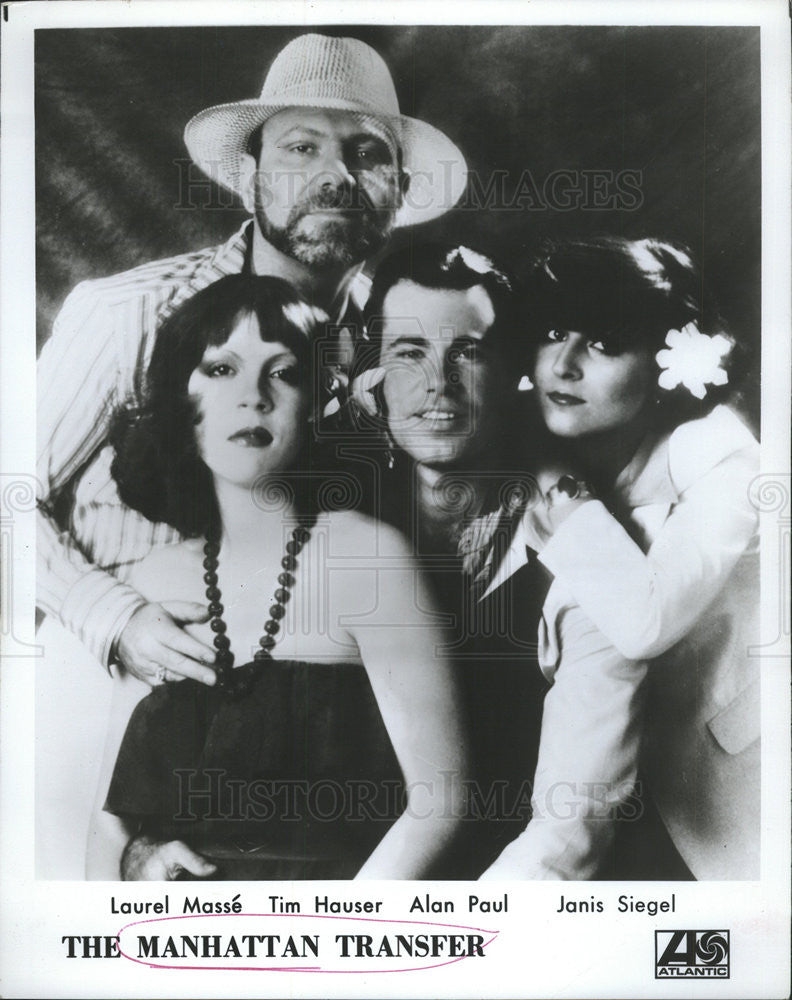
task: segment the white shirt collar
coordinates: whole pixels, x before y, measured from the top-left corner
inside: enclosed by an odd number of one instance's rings
[[[516,527],[510,545],[487,588],[481,598],[482,601],[523,566],[528,564],[530,560],[528,549],[536,551],[541,545],[527,514],[521,518]]]
[[[646,437],[630,462],[616,479],[615,490],[623,504],[632,510],[660,505],[667,508],[678,501],[680,494],[697,479],[734,452],[756,444],[754,437],[735,412],[725,405],[719,405],[703,418],[685,423],[664,434],[651,434]],[[533,528],[528,511],[518,523],[510,545],[481,599],[485,598],[531,560],[527,550],[541,551],[542,545]]]

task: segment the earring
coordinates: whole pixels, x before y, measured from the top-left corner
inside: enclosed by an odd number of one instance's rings
[[[388,470],[392,471],[394,469],[396,462],[395,444],[388,429],[384,428],[384,436],[386,444],[386,448],[384,454]]]
[[[528,375],[523,375],[519,382],[517,387],[517,391],[522,392],[533,390],[534,386]]]

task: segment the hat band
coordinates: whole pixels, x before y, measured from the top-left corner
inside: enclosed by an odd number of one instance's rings
[[[374,105],[364,101],[358,96],[350,96],[349,87],[343,82],[316,79],[305,81],[298,85],[281,89],[273,93],[262,92],[260,99],[261,103],[274,105],[311,106],[317,102],[337,101],[346,109],[363,111],[369,113],[392,117],[397,117],[401,114],[397,103],[391,106]]]

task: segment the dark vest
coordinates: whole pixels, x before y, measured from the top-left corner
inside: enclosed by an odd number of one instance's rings
[[[463,696],[470,747],[474,764],[474,779],[470,786],[469,809],[476,833],[467,840],[471,853],[469,866],[460,861],[460,868],[468,867],[471,877],[477,877],[511,840],[521,833],[530,818],[530,801],[538,751],[543,701],[548,686],[537,664],[537,628],[549,581],[545,571],[534,557],[486,598],[477,601],[461,572],[440,574],[430,572],[442,609],[453,617],[448,649]]]

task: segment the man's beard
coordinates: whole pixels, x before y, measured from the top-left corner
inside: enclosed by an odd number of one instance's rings
[[[334,193],[323,198],[313,198],[291,208],[285,227],[277,227],[268,219],[258,190],[256,196],[256,220],[263,236],[277,249],[288,256],[310,267],[347,269],[366,260],[385,246],[389,239],[393,228],[393,212],[387,208],[379,211],[359,202],[350,208],[350,213],[336,218],[314,215],[312,211],[339,207],[340,196]]]

